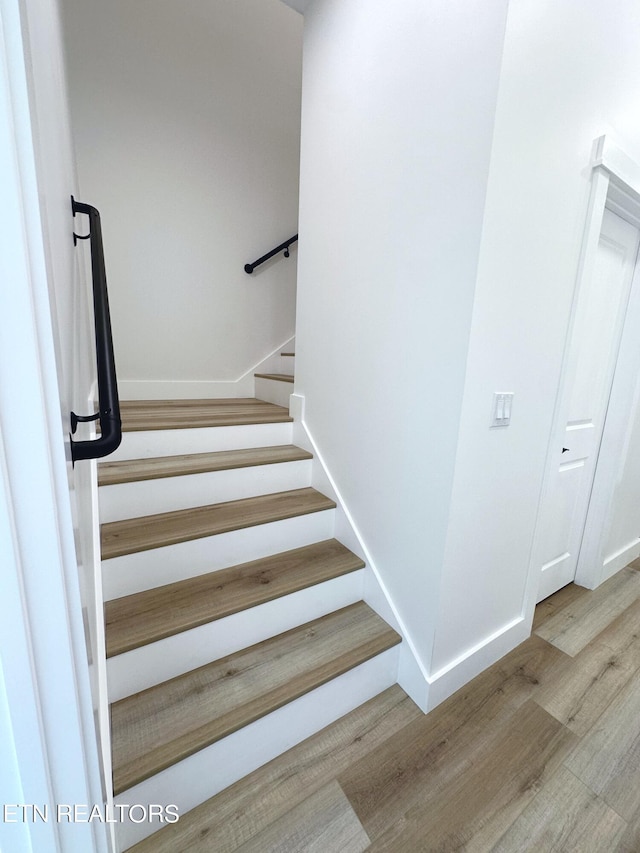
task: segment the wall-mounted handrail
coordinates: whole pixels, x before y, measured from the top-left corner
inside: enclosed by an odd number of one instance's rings
[[[255,268],[281,251],[284,251],[284,257],[289,257],[289,247],[298,240],[298,234],[296,234],[261,257],[254,261],[245,265],[243,270],[248,274],[252,274]]]
[[[78,213],[88,214],[89,220],[89,234],[80,236],[74,233],[74,245],[80,239],[90,239],[94,310],[98,390],[98,412],[93,415],[81,416],[71,413],[71,429],[74,434],[78,423],[100,419],[100,437],[93,440],[75,441],[71,438],[71,454],[73,463],[79,460],[98,458],[108,455],[117,449],[121,442],[122,436],[120,413],[108,298],[100,215],[95,207],[77,201],[71,196],[73,217]]]

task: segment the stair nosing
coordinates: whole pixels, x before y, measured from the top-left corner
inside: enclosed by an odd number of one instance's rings
[[[336,502],[310,487],[305,487],[265,495],[161,513],[119,521],[107,522],[101,526],[101,553],[104,560],[144,551],[151,550],[237,530],[336,508]],[[256,518],[242,521],[238,520],[214,524],[210,518],[207,525],[202,524],[197,530],[185,528],[177,524],[190,515],[210,516],[223,507],[247,505],[251,502],[258,504],[266,504],[271,500],[286,497],[292,498],[293,506],[272,513],[266,518]],[[142,526],[146,524],[164,528],[164,537],[156,532],[154,536],[148,536],[135,542],[118,541],[118,531],[126,532]],[[306,505],[295,501],[304,498],[313,498],[317,503]],[[168,532],[167,527],[172,520],[176,526],[173,532]]]
[[[208,452],[144,458],[100,463],[98,467],[98,485],[101,487],[183,476],[283,463],[309,460],[313,458],[313,454],[293,444]],[[269,456],[286,449],[291,449],[290,455],[284,458],[269,459]],[[175,470],[154,470],[154,466],[176,462]],[[126,469],[136,465],[143,471],[137,473],[126,473]],[[197,466],[198,460],[210,460],[212,464]],[[221,460],[227,459],[231,460],[235,455],[237,461],[220,464]],[[178,460],[185,460],[182,468],[178,466]],[[262,458],[251,458],[262,453]],[[246,463],[241,455],[246,454]]]
[[[271,380],[284,382],[289,383],[294,383],[294,375],[286,374],[264,373],[255,373],[254,376],[255,378]]]
[[[365,562],[334,538],[223,569],[111,600],[105,603],[105,618],[107,658],[111,658],[263,604],[365,568]],[[196,589],[191,595],[201,603],[204,594],[203,588],[229,588],[235,575],[242,580],[262,574],[280,562],[298,558],[304,559],[307,555],[333,565],[326,568],[322,566],[313,573],[305,572],[302,563],[282,572],[275,583],[259,583],[248,592],[241,601],[239,597],[212,613],[212,606],[196,615],[182,614],[182,619],[165,617],[160,626],[139,633],[136,639],[133,631],[126,632],[119,642],[117,612],[124,607],[132,609],[120,623],[128,619],[138,627],[144,619],[144,602],[160,599],[163,590],[168,601],[181,601],[192,587]],[[335,550],[336,544],[341,545],[341,553],[322,554],[322,550]],[[165,604],[160,602],[151,612],[161,612]]]
[[[136,785],[248,725],[323,685],[400,643],[402,638],[373,611],[380,623],[374,636],[364,639],[355,647],[292,677],[285,688],[282,684],[241,703],[239,707],[227,711],[219,717],[153,748],[132,760],[132,767],[123,764],[119,769],[114,765],[114,793],[118,795]],[[292,629],[268,640],[169,680],[148,690],[153,690],[212,666],[228,665],[232,667],[233,658],[248,653],[259,646],[282,640],[296,632],[313,631],[313,627],[324,619],[358,608],[369,607],[360,601]],[[111,707],[120,706],[130,699],[122,699]],[[140,697],[148,691],[143,691],[135,696]],[[276,697],[277,692],[285,694]]]

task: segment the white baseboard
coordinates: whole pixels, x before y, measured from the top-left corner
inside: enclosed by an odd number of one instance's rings
[[[530,627],[522,615],[521,615],[505,625],[457,658],[428,677],[428,690],[427,701],[428,709],[430,711],[530,636]]]
[[[603,570],[601,582],[606,581],[616,573],[626,566],[640,555],[640,538],[637,538],[605,559],[603,565]]]
[[[312,485],[336,501],[336,537],[365,561],[364,598],[367,604],[403,636],[399,659],[398,683],[412,699],[425,713],[435,707],[530,636],[530,626],[521,614],[456,659],[432,674],[428,673],[426,666],[421,660],[408,630],[396,608],[363,537],[349,511],[304,418],[305,400],[303,395],[291,394],[290,414],[294,417],[293,434],[294,443],[314,453],[312,473]]]
[[[280,353],[294,347],[296,337],[290,337],[246,371],[236,380],[152,380],[118,379],[119,398],[124,401],[133,400],[196,399],[215,399],[253,397],[255,392],[254,372],[281,372],[282,368]]]

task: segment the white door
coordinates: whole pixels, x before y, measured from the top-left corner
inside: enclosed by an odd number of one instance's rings
[[[543,560],[538,602],[574,579],[618,353],[640,239],[639,230],[609,210],[605,210],[597,251],[589,274],[583,277],[568,358],[567,377],[561,408],[563,425],[558,434],[557,469],[545,500],[542,519],[541,551]]]

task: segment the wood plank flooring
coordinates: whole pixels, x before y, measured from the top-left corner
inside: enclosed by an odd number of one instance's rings
[[[292,445],[278,446],[159,457],[107,462],[98,465],[98,485],[103,486],[233,469],[298,461],[311,459],[313,454]]]
[[[186,428],[286,422],[292,421],[287,408],[253,398],[231,398],[206,400],[121,401],[120,406],[123,431],[131,431]]]
[[[363,602],[358,602],[270,639],[114,703],[111,707],[114,792],[118,794],[152,775],[321,685],[398,643],[401,637]]]
[[[639,559],[594,592],[569,586],[538,606],[533,636],[429,714],[423,716],[397,686],[275,760],[132,849],[136,853],[265,851],[316,850],[338,853],[345,849],[407,853],[445,853],[449,851],[512,853],[640,853],[640,563]]]
[[[332,539],[277,554],[271,556],[106,602],[105,611],[107,658],[116,655],[311,586],[364,567],[364,562],[336,540]]]
[[[253,526],[335,508],[335,502],[310,487],[193,508],[110,522],[101,525],[101,550],[103,560],[115,557],[170,545]]]

